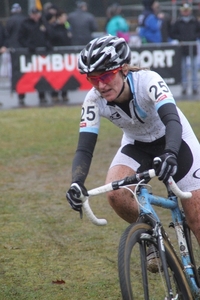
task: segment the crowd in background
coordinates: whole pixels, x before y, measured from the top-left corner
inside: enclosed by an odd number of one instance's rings
[[[188,70],[190,67],[190,71],[192,79],[192,94],[197,96],[198,92],[198,53],[197,44],[191,45],[187,45],[187,42],[195,42],[200,39],[200,23],[198,19],[193,15],[191,5],[187,3],[183,3],[180,8],[180,13],[177,19],[173,21],[170,18],[170,16],[160,10],[160,5],[158,1],[152,0],[143,0],[144,9],[142,13],[138,19],[138,35],[140,36],[142,43],[156,43],[169,42],[173,43],[174,41],[185,43],[181,48],[181,65],[182,87],[182,95],[186,95],[188,90],[189,80],[188,76],[189,74]],[[190,63],[188,64],[189,59]]]
[[[5,24],[0,24],[0,53],[8,53],[1,58],[9,60],[9,55],[7,49],[18,48],[28,48],[30,53],[34,53],[38,47],[44,47],[46,51],[50,51],[55,47],[63,46],[86,45],[93,37],[93,33],[100,31],[95,16],[88,11],[87,3],[79,0],[76,4],[76,9],[71,13],[59,8],[56,4],[49,2],[45,3],[42,12],[33,6],[26,17],[23,13],[21,7],[18,3],[13,4],[11,8],[10,15]],[[200,22],[193,14],[192,8],[189,3],[184,3],[180,8],[180,13],[177,19],[172,21],[170,15],[161,11],[160,2],[153,0],[142,0],[143,10],[138,17],[137,27],[134,33],[131,31],[129,21],[122,14],[122,8],[118,3],[114,3],[107,8],[105,17],[106,19],[102,34],[109,34],[124,38],[128,42],[130,46],[138,45],[150,43],[160,43],[164,42],[171,43],[175,41],[186,42],[190,41],[194,42],[200,39]],[[186,45],[182,47],[182,95],[186,94],[188,85],[187,70],[188,65],[189,47]],[[190,58],[190,63],[192,67],[192,91],[194,95],[198,93],[197,81],[198,69],[197,56],[198,54],[197,47],[194,45],[192,49],[192,55]],[[67,91],[63,90],[59,96],[59,91],[52,91],[51,95],[53,102],[58,102],[61,96],[63,103],[68,101]],[[45,92],[39,92],[39,97],[41,105],[46,103]],[[20,105],[24,105],[25,94],[18,95]]]
[[[78,1],[76,10],[68,14],[65,10],[60,9],[57,5],[49,2],[44,5],[42,12],[35,7],[30,9],[28,16],[24,16],[20,5],[16,2],[11,8],[11,15],[7,20],[7,21],[4,27],[1,23],[0,30],[0,51],[3,55],[5,60],[9,60],[9,53],[5,50],[16,48],[27,48],[30,53],[35,53],[36,49],[40,47],[44,48],[47,52],[52,50],[55,47],[79,45],[86,45],[92,38],[92,33],[98,30],[97,22],[94,16],[87,11],[87,4],[83,1]],[[53,103],[60,101],[60,96],[63,102],[67,102],[68,100],[67,90],[62,90],[59,96],[59,91],[54,90],[51,94]],[[45,91],[41,91],[38,93],[40,104],[42,105],[48,103],[45,95]],[[21,106],[25,105],[25,94],[18,94],[19,103]]]

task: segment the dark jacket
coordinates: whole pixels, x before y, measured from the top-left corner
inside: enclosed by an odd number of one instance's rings
[[[50,37],[51,45],[54,46],[70,46],[71,44],[70,30],[69,32],[68,28],[67,30],[64,24],[54,24],[56,25],[52,25],[50,31]]]
[[[199,37],[200,39],[200,24],[194,16],[190,16],[187,21],[182,17],[178,18],[176,22],[172,25],[171,30],[171,34],[170,34],[172,39],[175,39],[181,42],[194,41],[196,41]],[[189,46],[182,46],[182,54],[186,56],[190,55],[189,50]],[[193,55],[197,55],[197,48],[195,45],[193,48]]]
[[[0,47],[5,46],[6,38],[5,29],[2,23],[0,23]]]
[[[5,26],[6,34],[6,46],[10,48],[16,48],[21,47],[21,46],[18,40],[18,36],[20,27],[22,23],[25,19],[26,17],[20,13],[15,13],[8,18]]]
[[[50,48],[50,44],[48,31],[41,20],[39,22],[35,22],[35,21],[29,18],[26,18],[22,23],[19,31],[18,40],[22,48],[23,47],[29,48],[30,51],[34,51],[37,47],[44,47],[48,49]]]
[[[72,33],[72,45],[85,45],[91,41],[92,37],[92,33],[96,31],[97,31],[97,23],[94,16],[90,13],[80,10],[82,9],[78,9],[68,15],[68,21],[70,24],[71,29]]]

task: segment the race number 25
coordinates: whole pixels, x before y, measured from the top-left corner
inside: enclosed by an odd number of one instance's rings
[[[96,115],[95,110],[95,106],[88,106],[85,108],[86,107],[82,107],[81,120],[81,122],[88,121],[92,121],[94,120]]]

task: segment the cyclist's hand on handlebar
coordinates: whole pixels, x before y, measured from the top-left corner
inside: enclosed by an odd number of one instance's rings
[[[169,153],[165,153],[158,157],[154,158],[153,165],[154,163],[154,167],[157,177],[158,175],[159,180],[163,181],[165,183],[168,181],[169,177],[175,175],[177,171],[177,158],[175,154],[171,153],[167,152]]]
[[[82,203],[81,196],[88,196],[87,190],[86,189],[83,184],[79,182],[80,183],[72,183],[72,184],[69,190],[67,191],[66,196],[67,200],[72,208],[73,209],[76,211],[80,212],[81,216],[82,214]]]

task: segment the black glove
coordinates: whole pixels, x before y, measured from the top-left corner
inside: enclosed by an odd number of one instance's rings
[[[81,216],[82,214],[82,202],[81,197],[82,195],[87,196],[88,196],[87,190],[86,189],[83,184],[79,183],[72,183],[72,184],[69,190],[67,191],[66,196],[67,199],[71,207],[76,211],[80,212]]]
[[[175,175],[177,171],[177,157],[172,153],[165,153],[160,156],[155,158],[154,159],[154,163],[153,161],[155,171],[157,176],[158,176],[159,180],[161,180],[165,183],[168,181],[169,177]]]

